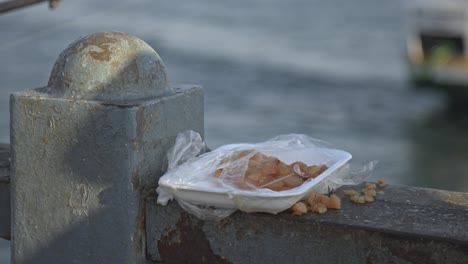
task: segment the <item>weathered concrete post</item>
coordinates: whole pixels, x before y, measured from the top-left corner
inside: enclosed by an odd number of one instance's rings
[[[142,40],[123,33],[95,33],[77,40],[61,53],[53,68],[47,87],[16,93],[11,96],[11,136],[12,158],[11,170],[12,226],[12,263],[145,263],[145,197],[155,186],[164,169],[166,151],[173,143],[177,133],[189,129],[203,134],[203,92],[200,87],[192,86],[173,87],[168,82],[163,62],[155,51]]]

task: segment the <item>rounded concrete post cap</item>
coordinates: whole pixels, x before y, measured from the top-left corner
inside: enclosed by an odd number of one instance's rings
[[[159,96],[165,94],[170,88],[164,64],[158,54],[145,42],[129,34],[118,32],[101,32],[91,34],[80,38],[68,46],[59,56],[53,67],[48,84],[48,90],[53,96],[71,99],[114,100],[128,100]]]

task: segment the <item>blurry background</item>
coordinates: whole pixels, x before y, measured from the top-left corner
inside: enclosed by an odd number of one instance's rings
[[[164,60],[173,83],[201,84],[206,90],[205,109],[206,139],[211,148],[229,143],[263,141],[279,134],[292,133],[303,133],[326,141],[353,154],[353,163],[359,164],[372,160],[380,161],[372,178],[384,177],[391,183],[468,192],[468,112],[454,112],[444,95],[430,91],[412,89],[407,80],[404,55],[404,1],[363,0],[359,1],[336,0],[332,1],[306,0],[242,0],[234,1],[200,0],[196,1],[130,0],[99,1],[87,0],[62,0],[56,10],[51,11],[43,4],[0,15],[0,142],[9,142],[9,125],[8,102],[10,93],[46,85],[53,64],[59,53],[80,36],[99,31],[125,31],[142,39],[151,45]],[[0,263],[8,263],[8,243],[0,239]]]

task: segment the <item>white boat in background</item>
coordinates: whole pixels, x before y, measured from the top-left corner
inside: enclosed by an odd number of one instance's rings
[[[460,91],[461,87],[466,86],[468,92],[468,1],[460,0],[414,0],[409,2],[406,10],[407,25],[406,42],[407,58],[411,79],[418,83],[430,83],[448,86],[454,86],[452,91]]]

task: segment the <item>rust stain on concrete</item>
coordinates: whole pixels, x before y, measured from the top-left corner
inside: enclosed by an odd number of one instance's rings
[[[443,201],[444,201],[450,204],[461,206],[467,208],[468,208],[468,195],[465,193],[442,192],[433,193],[435,194],[435,195]]]
[[[98,47],[102,51],[90,51],[89,53],[92,58],[96,60],[105,61],[110,61],[112,58],[112,53],[110,50],[110,45],[116,43],[120,40],[116,39],[118,38],[130,40],[132,37],[124,33],[114,32],[112,33],[106,32],[103,33],[91,34],[75,42],[72,46],[70,50],[70,54],[75,54],[79,53],[84,49],[90,46]]]
[[[141,256],[147,255],[146,254],[146,198],[145,194],[143,190],[140,190],[139,195],[140,193],[140,197],[138,207],[138,214],[136,222],[137,224],[133,239],[135,242],[135,251],[141,254]]]
[[[79,53],[80,52],[84,49],[89,46],[96,46],[100,47],[105,44],[110,45],[108,44],[117,43],[118,41],[114,36],[118,35],[121,37],[128,38],[128,34],[118,33],[111,33],[105,32],[103,33],[97,34],[93,34],[89,35],[84,38],[77,41],[77,46],[73,47],[73,52]]]
[[[213,253],[210,243],[202,229],[203,225],[202,221],[193,222],[186,213],[183,213],[176,224],[174,229],[171,230],[164,234],[158,242],[158,250],[162,261],[170,263],[213,263],[226,264],[230,263],[226,258]]]
[[[420,247],[411,245],[410,243],[402,243],[394,241],[392,242],[383,243],[384,246],[388,248],[392,255],[397,257],[410,263],[417,264],[436,264],[437,262],[432,259],[431,254],[421,249]]]
[[[89,53],[92,58],[96,60],[105,61],[110,61],[112,57],[112,53],[109,49],[110,44],[103,44],[96,46],[98,47],[103,51],[90,51]]]

